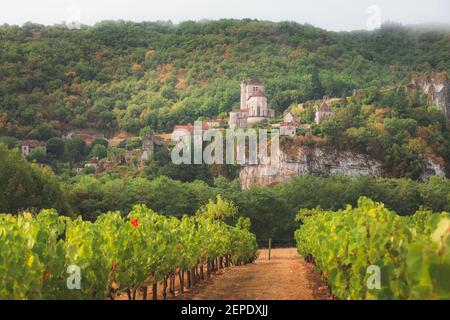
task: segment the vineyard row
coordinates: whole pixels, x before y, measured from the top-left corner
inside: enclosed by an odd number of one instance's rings
[[[308,261],[315,263],[330,286],[333,294],[341,299],[450,299],[450,215],[445,212],[439,214],[422,210],[409,217],[402,217],[384,207],[384,205],[363,197],[361,197],[356,208],[349,206],[344,210],[333,212],[319,209],[311,210],[300,210],[298,217],[302,226],[295,232],[298,250]]]
[[[140,291],[144,299],[147,297],[147,288],[152,286],[154,297],[157,283],[163,283],[164,287],[163,294],[165,298],[167,286],[173,294],[176,273],[180,276],[181,292],[184,287],[184,274],[187,274],[187,286],[194,284],[219,268],[253,262],[256,257],[257,246],[255,236],[249,232],[249,221],[240,217],[235,227],[228,225],[223,220],[229,204],[218,199],[218,203],[211,203],[195,216],[185,216],[181,219],[160,215],[141,205],[136,206],[125,218],[119,212],[103,214],[94,222],[60,216],[55,210],[44,210],[34,216],[29,213],[23,213],[17,216],[6,214],[0,215],[0,299],[113,299],[122,294],[127,294],[129,299],[135,299]]]

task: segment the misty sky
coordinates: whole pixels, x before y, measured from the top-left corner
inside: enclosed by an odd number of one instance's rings
[[[381,22],[390,21],[408,24],[438,23],[450,24],[450,0],[307,0],[223,0],[219,1],[213,0],[103,0],[2,0],[0,7],[0,23],[19,24],[29,21],[45,24],[53,24],[67,21],[75,16],[81,23],[90,25],[102,20],[122,20],[143,21],[170,20],[176,22],[191,20],[230,18],[252,18],[276,21],[288,20],[303,23],[309,23],[325,29],[338,31],[344,30],[367,29],[367,22],[379,11],[366,12],[371,5],[378,5]]]

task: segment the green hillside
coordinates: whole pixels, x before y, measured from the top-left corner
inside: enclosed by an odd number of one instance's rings
[[[0,135],[46,140],[72,128],[95,128],[109,134],[119,129],[138,134],[141,127],[150,126],[154,131],[163,132],[171,130],[175,124],[191,122],[200,117],[216,116],[233,108],[239,101],[239,83],[255,73],[265,82],[272,107],[280,113],[292,104],[324,96],[340,97],[350,95],[353,89],[408,83],[411,72],[450,71],[450,32],[424,31],[397,26],[385,26],[379,31],[342,33],[330,32],[310,26],[287,22],[277,23],[249,20],[222,20],[201,23],[187,22],[176,25],[165,23],[102,22],[92,27],[85,26],[78,30],[70,30],[62,26],[43,26],[29,23],[22,27],[3,25],[0,29]]]

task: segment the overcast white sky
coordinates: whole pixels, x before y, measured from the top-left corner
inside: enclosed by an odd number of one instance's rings
[[[137,21],[171,20],[177,22],[188,20],[231,18],[253,18],[276,21],[288,20],[303,23],[309,23],[328,30],[344,30],[367,29],[367,21],[379,13],[372,11],[366,12],[371,5],[378,5],[381,21],[393,21],[406,24],[441,23],[450,24],[450,0],[444,0],[271,0],[161,0],[23,0],[1,0],[0,11],[0,23],[19,24],[29,21],[45,24],[53,24],[79,17],[81,23],[90,25],[102,20],[115,20],[119,19]],[[77,10],[69,9],[72,5],[79,9],[79,16]]]

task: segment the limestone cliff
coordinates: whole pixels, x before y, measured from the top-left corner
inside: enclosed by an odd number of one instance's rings
[[[428,157],[424,158],[424,162],[421,177],[420,175],[421,180],[425,181],[429,179],[432,175],[433,176],[445,177],[446,175],[444,166],[440,164],[432,158]]]
[[[275,157],[271,164],[246,165],[241,168],[240,175],[241,185],[243,189],[248,189],[251,185],[267,186],[286,181],[293,176],[300,176],[307,173],[312,175],[325,176],[334,173],[339,173],[352,176],[359,175],[384,176],[383,166],[382,162],[374,159],[367,155],[351,151],[340,151],[332,147],[326,146],[313,146],[299,145],[280,151]],[[424,167],[422,179],[428,179],[431,175],[445,176],[444,168],[429,157],[424,162]],[[267,157],[259,160],[267,161]]]
[[[423,75],[414,74],[412,77],[412,85],[420,90],[429,97],[429,103],[437,106],[439,110],[443,113],[448,123],[450,123],[450,81],[447,74],[444,72],[440,73],[431,73]]]

